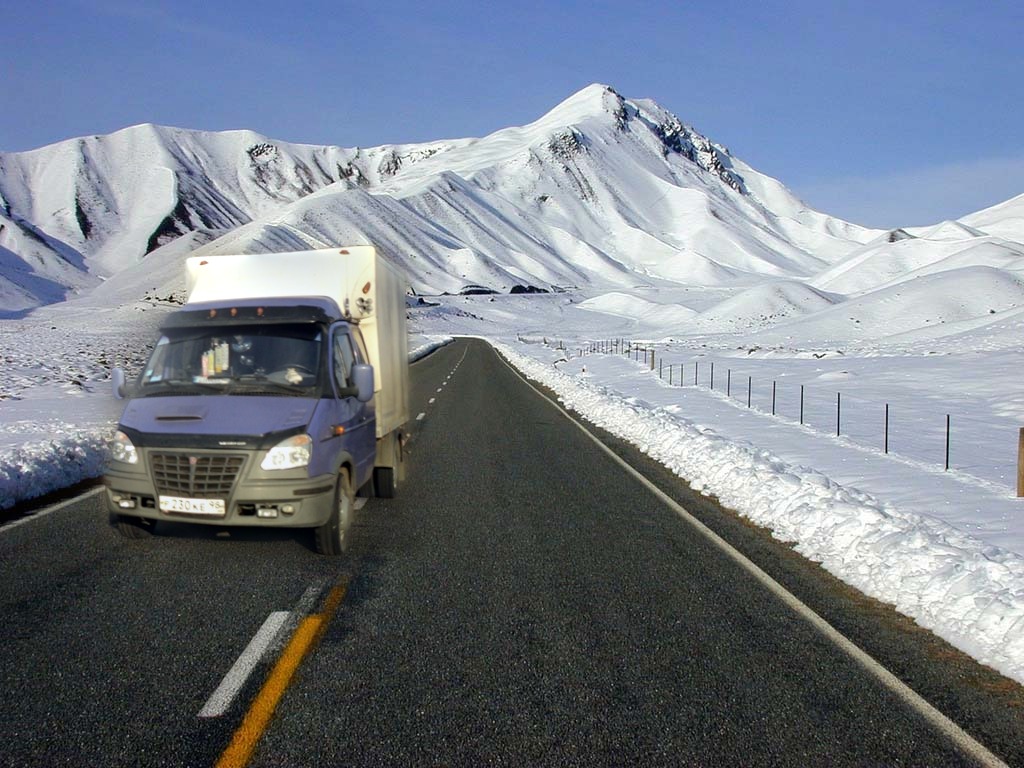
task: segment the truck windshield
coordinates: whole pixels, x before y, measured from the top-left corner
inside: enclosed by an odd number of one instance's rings
[[[170,329],[160,338],[139,380],[139,395],[178,393],[181,389],[241,393],[309,395],[318,382],[322,342],[321,329],[315,325],[297,324]]]

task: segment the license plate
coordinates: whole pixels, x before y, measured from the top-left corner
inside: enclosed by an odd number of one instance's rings
[[[159,503],[160,511],[168,513],[178,513],[217,516],[223,516],[226,510],[224,499],[198,499],[175,497],[160,496]]]

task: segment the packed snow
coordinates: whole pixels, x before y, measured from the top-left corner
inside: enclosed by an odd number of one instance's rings
[[[590,86],[529,125],[474,139],[362,150],[290,145],[246,132],[213,134],[147,125],[0,159],[0,510],[97,476],[121,406],[110,394],[110,368],[141,369],[163,317],[184,301],[184,256],[299,249],[373,242],[400,264],[411,281],[410,350],[421,356],[456,335],[488,338],[513,365],[558,393],[567,408],[625,439],[868,595],[884,600],[987,664],[1024,683],[1024,499],[1016,498],[1018,440],[1024,412],[1024,197],[935,226],[871,232],[809,209],[772,178],[760,174],[649,100],[626,100],[605,86]],[[546,289],[549,293],[509,294],[513,286]],[[495,295],[453,295],[473,285]]]

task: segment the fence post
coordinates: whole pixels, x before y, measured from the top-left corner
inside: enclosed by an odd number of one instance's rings
[[[776,415],[776,388],[777,382],[773,379],[772,400],[772,416]]]
[[[839,436],[840,435],[841,415],[841,393],[837,393],[837,426],[836,435]]]
[[[727,369],[727,397],[731,397],[731,369]]]
[[[886,402],[885,407],[884,442],[884,453],[888,455],[889,439],[889,404]],[[1021,433],[1024,433],[1023,429]]]
[[[650,351],[650,370],[653,372],[655,368],[655,360],[656,356],[655,349],[652,348]]]
[[[1019,432],[1018,449],[1018,461],[1017,484],[1017,498],[1024,497],[1024,428],[1020,428]]]
[[[698,384],[698,377],[699,361],[695,361],[694,385],[695,386],[699,385]]]
[[[748,376],[748,388],[747,407],[750,408],[751,406],[751,400],[752,380],[752,376]]]
[[[673,367],[671,364],[669,367],[669,385],[672,386],[673,384],[673,370],[672,372]]]
[[[714,390],[714,362],[711,362],[710,380],[710,384],[711,390]]]
[[[803,425],[804,423],[804,385],[801,385],[800,390],[800,424]]]
[[[950,415],[946,414],[946,429],[945,452],[945,471],[949,471],[950,461]]]

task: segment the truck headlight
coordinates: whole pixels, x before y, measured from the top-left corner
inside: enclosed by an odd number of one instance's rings
[[[138,463],[138,453],[135,446],[126,434],[119,430],[115,432],[110,444],[111,457],[116,461],[133,465]]]
[[[271,449],[261,463],[261,469],[266,470],[281,470],[305,467],[310,463],[312,452],[312,439],[307,435],[303,434],[287,438]]]

